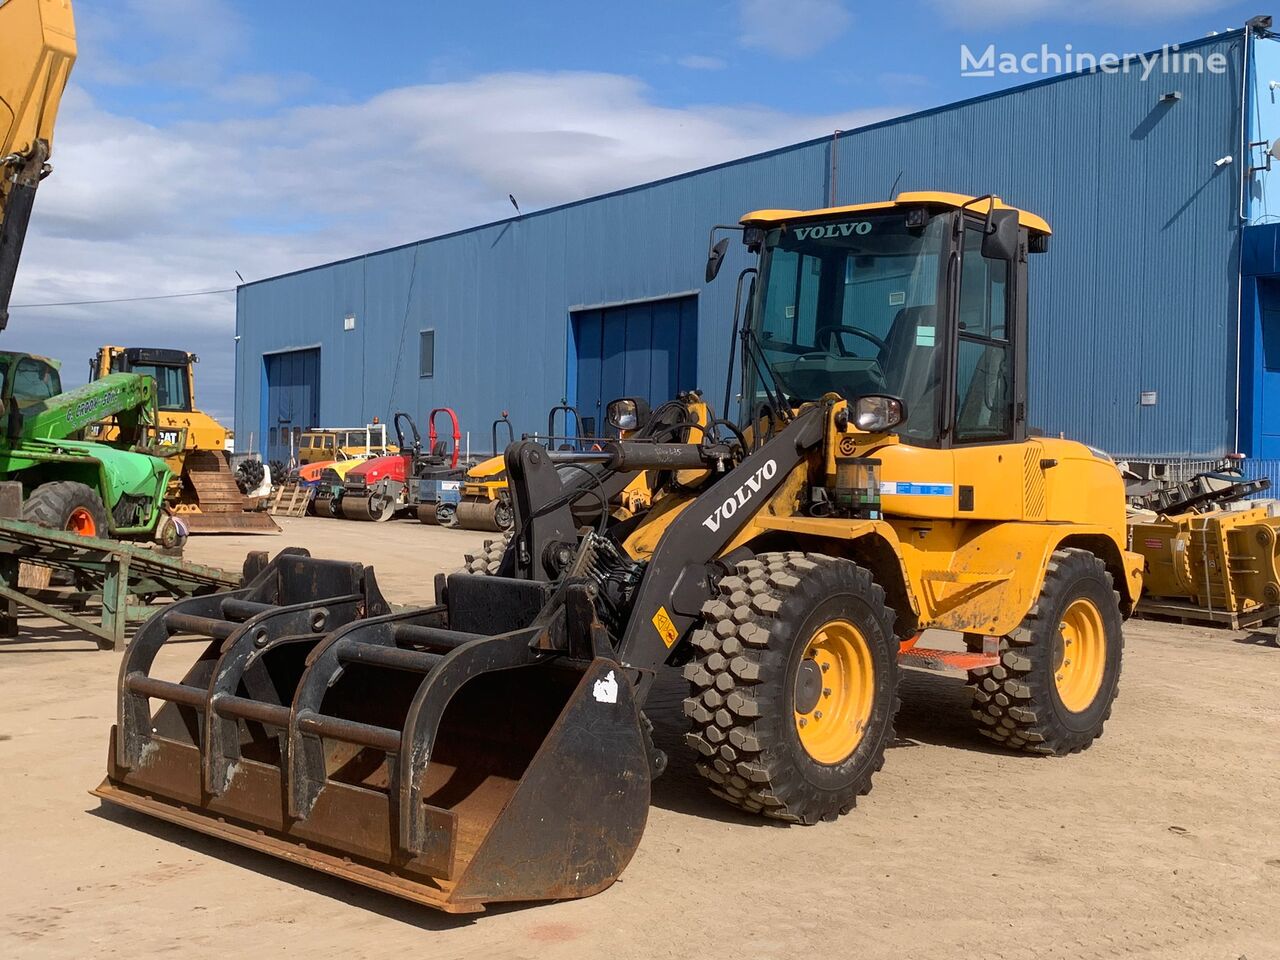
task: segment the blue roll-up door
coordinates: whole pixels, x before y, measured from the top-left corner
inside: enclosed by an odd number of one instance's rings
[[[675,397],[677,393],[697,387],[697,299],[693,296],[577,311],[573,315],[577,363],[576,404],[585,422],[598,436],[604,429],[605,406],[611,400],[627,396],[644,397],[652,407]]]
[[[319,425],[320,395],[320,349],[307,349],[267,355],[265,359],[267,381],[264,430],[266,455],[269,460],[277,460],[287,465],[296,458],[297,439],[303,430]]]

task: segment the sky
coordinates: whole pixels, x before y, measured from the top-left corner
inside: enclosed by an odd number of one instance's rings
[[[1140,53],[1240,26],[1266,8],[1221,0],[717,0],[628,3],[389,0],[367,5],[335,0],[74,0],[80,53],[54,135],[53,174],[39,192],[2,346],[61,358],[66,386],[82,383],[98,344],[171,347],[198,352],[197,389],[200,407],[232,425],[235,293],[73,306],[35,306],[210,291],[510,216],[512,193],[524,213],[1037,79],[1033,76],[961,77],[961,47],[1018,54],[1041,50]]]

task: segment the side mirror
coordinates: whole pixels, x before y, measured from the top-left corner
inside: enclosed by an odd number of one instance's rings
[[[607,407],[606,416],[607,423],[613,428],[625,433],[633,432],[643,428],[648,422],[650,411],[648,404],[643,398],[632,397],[615,400],[610,402]]]
[[[704,279],[709,283],[715,279],[721,268],[729,243],[729,238],[725,237],[716,242],[709,252]]]
[[[981,249],[982,257],[991,259],[1013,260],[1017,256],[1019,237],[1019,218],[1016,210],[994,208],[988,213]]]
[[[906,418],[906,410],[904,402],[900,398],[887,395],[868,395],[858,398],[852,405],[852,418],[854,426],[860,431],[868,433],[885,433],[900,425]]]

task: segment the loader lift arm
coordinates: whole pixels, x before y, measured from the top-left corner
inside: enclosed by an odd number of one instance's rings
[[[57,112],[76,54],[75,28],[70,3],[65,0],[11,0],[0,4],[0,331],[6,327],[12,289],[38,185],[50,171],[49,163]]]

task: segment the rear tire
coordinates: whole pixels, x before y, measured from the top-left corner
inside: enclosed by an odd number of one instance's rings
[[[893,734],[898,678],[893,614],[869,571],[851,562],[822,555],[790,552],[764,554],[736,565],[735,573],[720,580],[717,597],[702,608],[703,624],[691,637],[696,657],[683,670],[692,690],[683,707],[693,726],[685,741],[698,752],[697,769],[712,784],[710,791],[737,807],[779,819],[807,824],[834,819],[853,808],[858,796],[868,793]]]
[[[970,672],[969,684],[973,689],[973,714],[983,735],[1011,749],[1054,755],[1080,752],[1101,735],[1118,692],[1123,648],[1121,601],[1102,560],[1085,550],[1071,548],[1056,551],[1050,559],[1040,597],[1017,629],[1001,642],[1001,664]]]
[[[38,486],[23,504],[22,513],[24,521],[55,530],[71,530],[86,536],[110,537],[108,516],[105,506],[96,491],[84,484],[68,481],[55,481]]]

